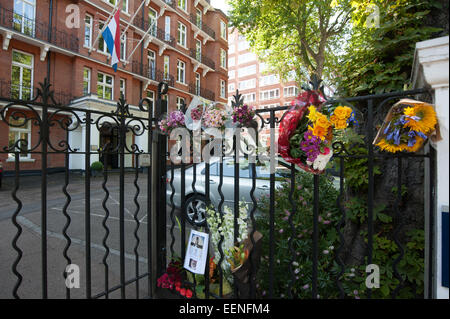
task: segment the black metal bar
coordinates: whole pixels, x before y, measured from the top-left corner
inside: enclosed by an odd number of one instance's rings
[[[69,155],[68,151],[65,155],[65,183],[62,189],[63,192],[66,197],[66,201],[63,207],[62,212],[66,219],[66,223],[63,228],[62,233],[66,240],[66,246],[64,247],[63,254],[67,262],[67,265],[70,265],[72,263],[71,259],[68,255],[68,250],[71,244],[71,240],[67,233],[69,227],[71,222],[71,218],[67,212],[68,207],[71,202],[71,197],[67,191],[67,188],[69,184]],[[67,286],[66,291],[66,299],[70,299],[70,290]],[[63,274],[65,279],[67,276],[66,270]]]
[[[210,205],[210,166],[209,159],[205,164],[205,184],[206,202],[206,206]],[[209,258],[210,260],[209,250],[208,248],[207,256],[207,260],[205,272],[205,299],[209,299],[210,297],[209,281],[210,265]],[[209,233],[208,225],[206,225],[207,231]]]
[[[373,101],[371,98],[368,102],[368,119],[366,124],[367,126],[367,136],[368,158],[368,222],[368,238],[367,245],[368,249],[367,254],[367,261],[368,265],[372,264],[373,248],[373,209],[374,187],[374,153],[372,141],[373,141]],[[370,300],[372,293],[370,287],[367,292],[367,296]]]
[[[339,195],[337,201],[338,206],[341,214],[341,218],[339,222],[336,227],[340,240],[340,246],[337,248],[335,257],[339,266],[340,266],[340,270],[336,277],[336,284],[339,290],[341,300],[345,298],[345,293],[344,289],[340,280],[342,276],[345,272],[345,265],[343,259],[341,258],[342,250],[345,246],[345,238],[341,230],[343,226],[344,228],[346,217],[346,212],[343,206],[344,196],[344,179],[345,159],[341,157],[339,161],[340,163],[340,168],[339,172],[340,184]]]
[[[171,177],[169,183],[171,190],[170,203],[171,207],[170,216],[172,224],[170,230],[171,241],[170,246],[170,253],[172,259],[175,253],[174,250],[175,241],[174,230],[176,221],[174,216],[175,210],[174,195],[175,197],[175,188],[173,184],[174,180],[174,164],[171,160],[171,166],[170,164],[171,170]]]
[[[18,240],[22,232],[22,228],[17,221],[17,217],[21,210],[23,205],[19,198],[17,196],[17,192],[19,188],[20,184],[20,153],[15,151],[15,171],[14,188],[11,194],[13,199],[17,203],[17,207],[12,217],[12,222],[17,229],[17,231],[13,239],[12,244],[13,248],[17,253],[17,257],[12,266],[12,271],[17,278],[16,284],[13,289],[13,294],[14,298],[19,299],[18,290],[20,286],[23,279],[22,275],[18,272],[17,267],[22,257],[23,253],[21,249],[17,245]]]
[[[134,236],[136,240],[136,243],[134,248],[135,258],[136,258],[135,263],[135,270],[136,278],[139,278],[139,256],[138,250],[140,241],[138,234],[140,223],[138,216],[140,209],[140,205],[138,199],[140,193],[140,189],[138,184],[139,172],[139,158],[140,154],[136,152],[135,156],[136,160],[135,167],[135,175],[134,184],[136,191],[134,198],[134,202],[136,207],[134,218],[136,225],[134,232]],[[136,299],[139,299],[139,279],[136,279]]]
[[[317,299],[318,293],[318,258],[319,242],[318,244],[319,234],[318,220],[319,214],[319,176],[314,174],[314,191],[313,222],[313,233],[312,235],[313,247],[312,262],[313,260],[312,277],[312,299]]]
[[[239,192],[240,194],[239,186],[239,182],[240,174],[239,170],[240,162],[240,150],[239,146],[240,140],[240,136],[239,131],[233,136],[234,156],[234,243],[237,244],[239,235],[239,227],[238,223],[239,213]],[[234,285],[234,294],[235,298],[239,298],[239,293],[236,285]]]
[[[102,262],[104,266],[105,294],[105,298],[108,299],[109,297],[109,267],[107,263],[107,259],[109,255],[110,250],[107,244],[107,240],[109,236],[110,231],[107,225],[108,217],[109,219],[110,214],[109,210],[106,205],[109,198],[109,192],[106,186],[108,181],[108,154],[109,144],[104,146],[104,172],[103,170],[104,179],[102,184],[102,188],[105,192],[105,196],[102,202],[102,206],[105,212],[105,215],[102,221],[102,225],[105,231],[105,234],[102,241],[103,246],[105,249],[105,253],[103,257]]]
[[[125,115],[122,111],[119,115],[120,124],[119,129],[119,166],[120,171],[119,186],[120,191],[119,198],[119,236],[120,244],[119,242],[120,250],[120,274],[121,294],[121,298],[124,299],[126,298],[125,285],[126,278],[125,277],[125,229],[124,225],[125,221],[124,214],[125,216],[125,200],[124,196],[125,192],[125,153],[126,135],[127,129],[125,121]]]
[[[48,299],[48,292],[47,265],[47,167],[48,165],[47,160],[48,134],[48,112],[47,101],[44,101],[44,104],[42,108],[42,121],[40,129],[41,129],[41,149],[42,153],[41,158],[41,168],[42,172],[41,185],[41,246],[42,270],[42,295],[43,299]]]
[[[254,236],[256,232],[256,221],[254,215],[257,209],[257,201],[254,195],[256,187],[256,163],[250,163],[251,168],[252,180],[252,187],[250,192],[250,196],[252,200],[253,204],[252,208],[250,212],[250,217],[252,224],[252,230],[249,235],[250,235],[250,242],[252,243],[252,247],[255,248],[255,243]],[[249,274],[249,294],[250,298],[256,298],[256,291],[255,287],[256,275],[256,271],[254,263],[254,250],[256,249],[251,249],[248,257],[250,265]],[[258,139],[256,137],[256,143],[258,143]]]
[[[148,293],[150,298],[153,298],[152,266],[152,234],[152,182],[153,174],[152,176],[153,154],[153,115],[154,111],[152,106],[148,102],[148,135],[147,142],[148,152],[150,155],[150,164],[148,168],[147,175],[147,257],[148,261],[147,268],[148,275],[149,273],[147,284]]]
[[[296,203],[293,198],[295,190],[295,173],[296,171],[295,164],[291,164],[291,174],[290,185],[289,200],[292,207],[292,210],[289,215],[288,220],[291,230],[291,235],[288,241],[288,248],[291,254],[291,257],[289,265],[289,270],[291,275],[291,279],[288,285],[288,292],[289,298],[293,299],[294,297],[293,292],[292,294],[293,287],[295,280],[295,274],[293,264],[295,260],[296,253],[293,244],[293,239],[296,238],[295,229],[293,222],[293,217],[296,212]],[[313,271],[313,283],[314,281],[314,269]],[[316,188],[316,184],[314,184],[314,191]],[[314,261],[314,255],[313,258]]]
[[[270,181],[269,218],[269,298],[273,298],[274,286],[274,265],[275,243],[275,174],[271,171],[270,177]],[[275,131],[274,133],[275,125],[275,111],[271,110],[270,117],[271,141],[275,139]]]
[[[398,237],[403,225],[403,222],[400,213],[400,207],[402,200],[402,158],[398,156],[397,165],[397,196],[395,206],[395,216],[396,228],[393,235],[394,242],[395,242],[399,250],[399,256],[394,260],[393,265],[394,276],[399,282],[399,283],[390,296],[394,299],[396,298],[399,292],[402,288],[404,283],[404,279],[399,272],[398,267],[397,267],[404,255],[405,250],[400,241]]]
[[[100,298],[120,289],[122,289],[123,284],[119,284],[110,288],[108,291],[103,292],[96,295],[92,296],[92,299],[96,299]],[[143,274],[138,277],[125,281],[124,284],[125,287],[137,281],[146,277],[150,276],[150,274],[148,273],[144,273],[146,274]]]
[[[221,218],[220,225],[224,224],[223,223],[223,215],[224,195],[222,191],[223,183],[223,143],[221,146],[221,157],[219,165],[219,179],[218,192],[220,196],[220,201],[218,206],[219,212]],[[218,260],[219,276],[219,294],[222,299],[223,297],[223,273],[222,264],[225,257],[225,255],[222,246],[224,239],[223,235],[221,237],[218,244],[218,248],[220,255],[219,262]]]
[[[91,249],[90,210],[90,156],[91,134],[91,114],[88,110],[86,113],[86,125],[85,148],[86,152],[85,159],[85,229],[86,251],[85,264],[86,262],[86,298],[91,299]]]

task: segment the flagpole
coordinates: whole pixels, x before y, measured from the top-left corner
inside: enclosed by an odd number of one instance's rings
[[[150,0],[142,0],[142,1],[139,7],[135,12],[131,19],[130,20],[127,24],[126,28],[125,29],[122,33],[120,38],[122,39],[120,40],[124,40],[125,35],[127,31],[128,30],[130,25],[134,20],[137,15],[142,7],[143,3],[144,5],[144,2],[147,7],[150,2]]]
[[[99,30],[99,32],[95,40],[92,44],[89,50],[89,53],[91,53],[99,39],[102,34],[108,25],[110,21],[114,16],[119,9],[121,4],[122,4],[122,0],[119,0],[117,4],[115,6],[112,12],[105,23],[104,24],[102,30]]]
[[[161,11],[156,20],[153,22],[149,28],[142,37],[139,41],[137,45],[136,45],[131,53],[127,56],[127,60],[123,63],[128,64],[129,62],[129,60],[132,56],[136,50],[146,37],[148,34],[150,32],[157,21],[164,13],[164,11]]]

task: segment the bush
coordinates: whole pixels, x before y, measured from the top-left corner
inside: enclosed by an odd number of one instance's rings
[[[290,285],[293,297],[310,299],[312,295],[311,289],[312,277],[312,261],[313,195],[313,175],[298,171],[295,181],[295,188],[292,198],[296,206],[296,211],[291,216],[292,206],[289,196],[291,185],[287,181],[275,194],[274,277],[273,298],[288,298]],[[319,176],[319,227],[318,292],[321,298],[340,298],[340,293],[336,281],[342,269],[336,259],[336,251],[340,246],[340,238],[336,229],[342,215],[339,210],[337,202],[339,192],[334,186],[333,180],[326,176]],[[372,298],[390,298],[399,283],[393,272],[393,263],[399,255],[399,250],[392,237],[394,229],[391,217],[386,214],[386,206],[382,203],[374,207],[374,226],[376,230],[373,240],[373,263],[380,266],[380,289],[372,289]],[[398,265],[399,273],[405,280],[396,298],[419,298],[423,294],[424,248],[424,231],[420,229],[405,230],[405,254]],[[258,297],[268,297],[269,285],[269,197],[263,197],[258,208],[264,213],[257,220],[257,228],[263,235],[262,265],[268,265],[259,269],[258,276]],[[345,265],[340,281],[346,298],[364,298],[368,290],[365,285],[367,260],[363,260],[363,264]],[[342,201],[346,214],[346,223],[351,223],[359,229],[358,233],[367,245],[367,230],[362,227],[367,221],[367,203],[364,197],[356,196]],[[292,218],[293,232],[288,218]],[[292,236],[292,250],[288,244]]]
[[[292,198],[296,206],[296,211],[291,216],[292,205],[289,196],[291,186],[289,182],[284,183],[281,189],[278,189],[275,195],[275,224],[274,283],[274,297],[287,298],[289,294],[289,286],[293,277],[292,294],[297,298],[311,298],[312,266],[312,240],[313,216],[313,175],[297,171],[295,181],[295,189]],[[327,176],[319,176],[319,183],[320,188],[319,195],[320,206],[319,211],[319,266],[318,285],[322,294],[326,293],[320,297],[330,298],[335,297],[337,293],[332,293],[335,283],[331,273],[333,265],[335,250],[339,244],[338,234],[335,228],[340,218],[338,207],[336,203],[339,193],[333,184],[333,180]],[[263,234],[262,265],[268,265],[269,259],[269,201],[268,197],[263,197],[259,209],[264,212],[262,218],[257,219],[257,230]],[[269,281],[269,267],[261,267],[258,273],[258,290],[261,297],[267,296]],[[292,220],[295,234],[293,234],[289,221],[290,215]],[[289,247],[289,241],[292,235],[292,251]],[[292,257],[294,261],[291,274],[290,266]]]
[[[91,170],[96,171],[102,171],[104,167],[102,163],[98,161],[91,163]]]

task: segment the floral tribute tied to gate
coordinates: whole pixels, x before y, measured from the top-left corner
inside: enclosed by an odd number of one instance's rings
[[[413,153],[419,151],[431,135],[435,133],[438,124],[437,115],[432,105],[426,103],[408,99],[403,99],[397,103],[391,108],[386,117],[382,126],[378,132],[373,144],[377,146],[382,150],[390,153],[405,152]]]
[[[333,155],[332,147],[334,132],[336,130],[343,130],[357,124],[354,111],[349,106],[338,106],[333,109],[324,107],[326,101],[321,92],[314,90],[307,90],[299,95],[292,103],[292,107],[284,116],[280,124],[278,146],[279,153],[287,162],[295,164],[307,172],[315,174],[322,174]]]

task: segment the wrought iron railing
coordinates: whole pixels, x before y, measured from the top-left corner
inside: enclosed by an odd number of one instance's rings
[[[198,52],[196,49],[192,48],[191,50],[190,48],[190,56],[198,61],[211,68],[215,70],[215,62],[210,58]]]
[[[214,39],[215,39],[215,33],[208,25],[203,22],[198,20],[196,14],[191,13],[190,15],[190,19],[191,23],[195,24],[197,27],[206,33]]]
[[[0,79],[0,96],[6,98],[18,100],[27,100],[32,99],[37,96],[39,96],[38,88],[32,86],[14,83],[10,81]],[[74,99],[73,95],[65,91],[59,90],[55,91],[52,91],[53,99],[58,103],[64,105],[69,105],[70,101]]]
[[[176,46],[176,39],[172,36],[164,31],[164,30],[160,28],[155,25],[152,25],[152,22],[147,19],[142,20],[142,16],[137,16],[133,21],[133,25],[136,27],[141,29],[145,31],[149,30],[149,28],[152,28],[149,33],[151,36],[155,37],[161,41],[166,43],[175,48]]]
[[[151,80],[159,82],[163,81],[167,83],[168,83],[169,86],[174,87],[175,83],[175,78],[173,75],[169,74],[165,74],[164,71],[159,70],[151,66],[146,65],[136,61],[132,61],[132,72],[139,75],[143,76]]]
[[[32,38],[48,42],[61,48],[79,53],[79,41],[77,36],[68,33],[55,27],[49,27],[48,25],[26,17],[8,9],[4,8],[0,6],[0,26],[23,34]]]
[[[215,99],[215,93],[207,89],[200,87],[194,83],[190,83],[189,86],[189,93],[199,96],[200,96],[211,101],[214,101]]]

